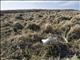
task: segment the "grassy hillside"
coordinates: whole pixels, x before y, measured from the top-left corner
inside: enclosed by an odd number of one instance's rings
[[[0,17],[1,24],[0,22],[1,26],[0,37],[1,37],[0,42],[1,40],[1,48],[0,46],[1,51],[0,55],[2,60],[61,60],[59,59],[64,60],[74,60],[72,59],[76,60],[80,59],[80,11],[70,9],[69,11],[69,9],[61,10],[43,10],[39,9],[41,10],[14,10],[0,11],[1,13],[0,12],[1,19]],[[40,40],[48,38],[50,36],[54,35],[58,36],[57,37],[58,42],[54,44],[55,43],[48,45],[43,45],[42,41]],[[67,44],[65,40],[69,41],[68,42]]]

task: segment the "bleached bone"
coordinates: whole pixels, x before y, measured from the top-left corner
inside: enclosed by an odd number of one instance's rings
[[[51,36],[46,39],[42,39],[42,41],[43,45],[47,45],[54,44],[58,43],[58,39],[57,38],[59,37],[55,36]]]

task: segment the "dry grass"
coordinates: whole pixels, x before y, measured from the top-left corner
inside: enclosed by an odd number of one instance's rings
[[[0,34],[1,38],[1,45],[0,50],[1,48],[1,53],[0,55],[2,60],[80,60],[80,11],[72,10],[23,10],[19,11],[17,10],[15,11],[2,11],[1,14],[1,30]],[[58,37],[58,39],[59,43],[44,46],[41,40],[44,39],[49,38],[47,37],[51,36],[53,35],[57,35]],[[16,23],[19,23],[17,26]]]

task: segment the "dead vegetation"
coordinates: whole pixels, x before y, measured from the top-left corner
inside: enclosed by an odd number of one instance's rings
[[[17,11],[2,11],[1,16],[1,21],[0,19],[1,23],[0,22],[1,26],[1,30],[0,32],[1,40],[1,45],[0,49],[1,49],[0,55],[2,60],[74,60],[72,59],[76,60],[80,59],[80,11],[72,10],[27,10],[29,11],[25,10],[20,10],[22,11],[15,10]],[[48,37],[52,35],[56,35],[58,36],[57,40],[58,38],[59,43],[48,45],[44,46],[41,40],[44,39],[48,38]]]

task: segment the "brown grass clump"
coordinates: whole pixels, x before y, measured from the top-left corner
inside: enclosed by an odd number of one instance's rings
[[[26,26],[26,29],[29,29],[33,31],[39,31],[40,30],[40,26],[35,24],[28,24],[30,25]]]
[[[80,24],[80,14],[77,15],[71,19],[71,22],[75,24]]]
[[[53,29],[51,25],[48,23],[44,24],[42,27],[43,33],[53,33]]]
[[[76,26],[71,27],[70,31],[68,33],[69,39],[80,39],[80,25],[78,24],[74,25]]]

